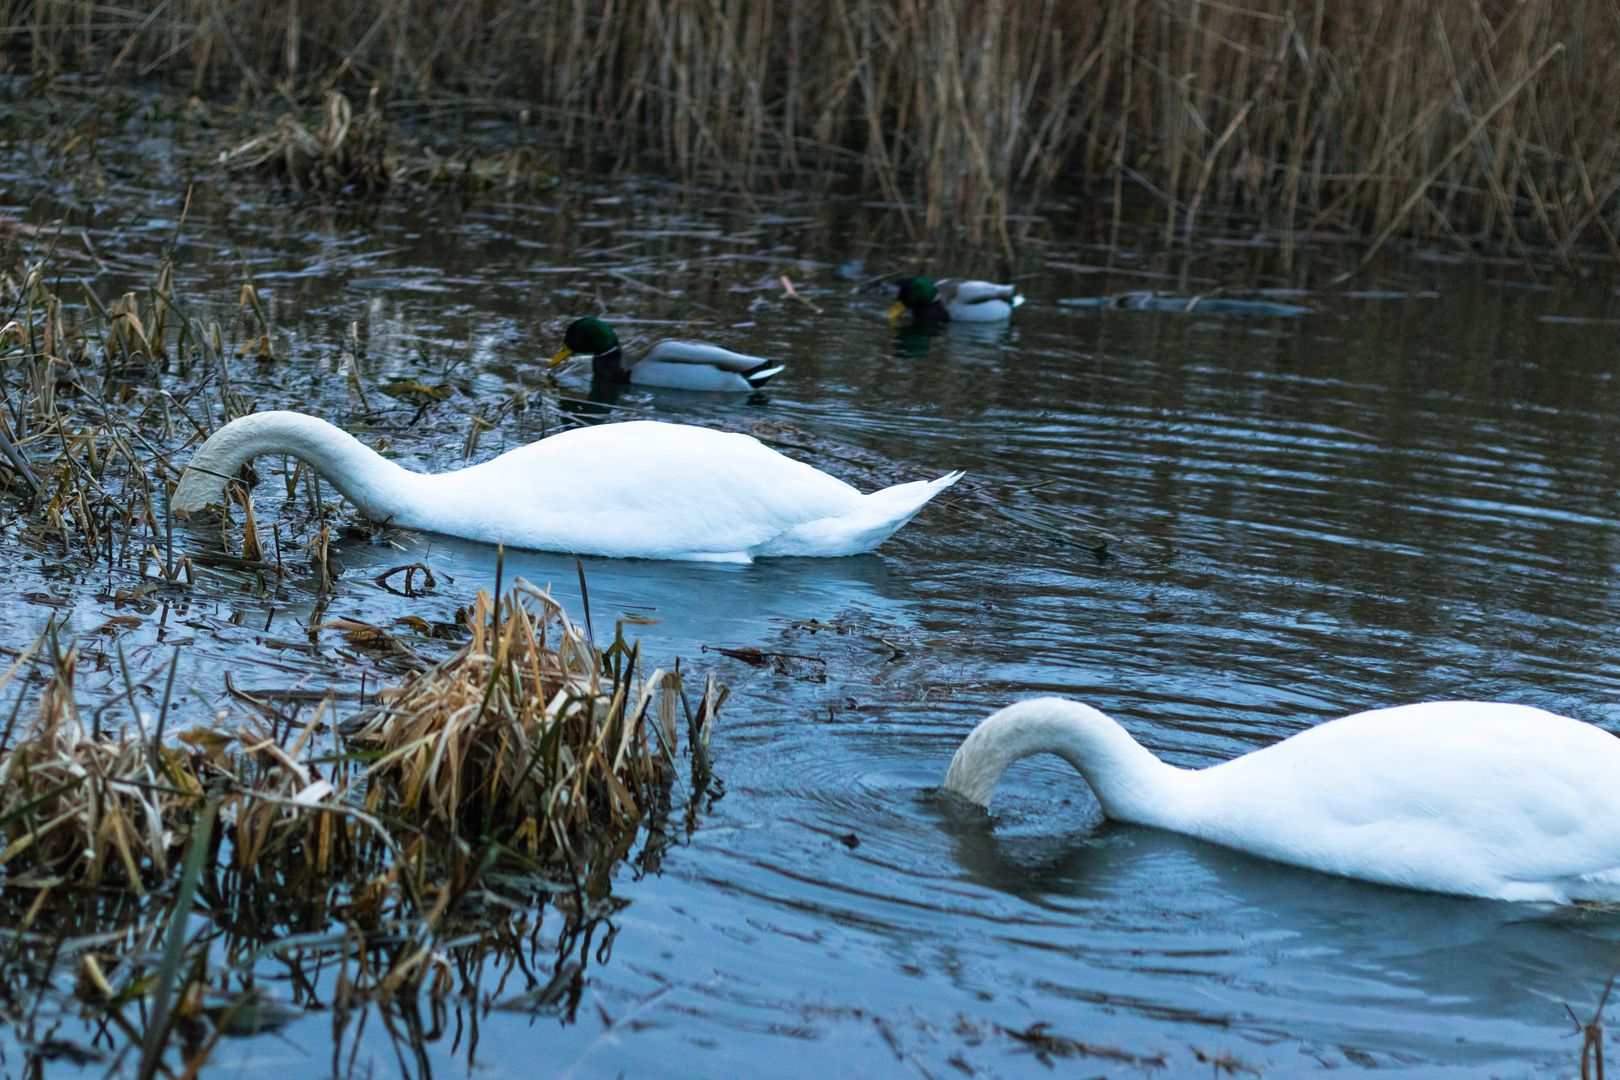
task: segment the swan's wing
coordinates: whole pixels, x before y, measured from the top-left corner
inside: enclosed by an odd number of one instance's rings
[[[994,300],[1002,300],[1016,306],[1021,300],[1014,285],[1004,285],[974,280],[961,280],[944,283],[946,301],[972,305]]]
[[[849,513],[863,498],[853,486],[766,447],[751,436],[686,425],[635,421],[574,429],[515,450],[483,464],[440,477],[442,503],[460,519],[479,519],[477,538],[514,545],[609,555],[675,558],[750,552],[774,537],[807,521]],[[428,522],[404,523],[472,535],[466,528],[450,529]]]
[[[769,366],[770,362],[763,358],[736,352],[702,342],[679,340],[663,340],[652,345],[637,364],[653,361],[674,364],[707,365],[744,375]]]

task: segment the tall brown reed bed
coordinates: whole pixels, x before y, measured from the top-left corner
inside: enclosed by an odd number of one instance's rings
[[[1244,0],[1241,4],[1139,0],[1087,5],[1049,0],[838,0],[809,4],[775,0],[495,0],[465,4],[394,0],[374,5],[303,4],[282,0],[189,0],[157,8],[76,0],[12,0],[0,5],[12,58],[37,72],[71,67],[227,89],[378,81],[393,98],[530,109],[564,155],[637,166],[649,161],[745,187],[855,174],[876,194],[920,206],[919,226],[958,221],[976,229],[1000,223],[1020,194],[1055,189],[1113,196],[1115,211],[1131,192],[1154,205],[1170,238],[1184,237],[1233,208],[1286,235],[1325,229],[1374,237],[1418,236],[1512,250],[1547,244],[1571,262],[1580,248],[1620,253],[1620,101],[1610,88],[1620,64],[1620,12],[1612,0],[1540,4],[1447,0],[1423,6],[1392,0]]]

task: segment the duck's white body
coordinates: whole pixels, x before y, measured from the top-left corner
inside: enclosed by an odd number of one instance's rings
[[[685,425],[640,421],[580,428],[554,435],[474,466],[444,474],[417,474],[392,463],[327,421],[296,412],[275,411],[238,418],[213,433],[188,465],[170,502],[173,509],[190,512],[222,501],[223,483],[255,455],[273,453],[299,456],[373,520],[508,546],[609,556],[741,562],[762,556],[842,556],[872,550],[962,474],[898,485],[867,494],[814,468],[781,455],[750,436]]]
[[[746,392],[756,389],[785,369],[760,357],[740,353],[707,343],[681,340],[664,340],[656,343],[627,367],[628,378],[633,385],[703,391]]]
[[[1592,725],[1531,707],[1487,702],[1433,702],[1362,712],[1319,725],[1266,748],[1199,771],[1171,767],[1134,741],[1120,725],[1094,708],[1063,699],[1043,698],[1017,703],[984,720],[958,749],[944,787],[985,805],[1002,773],[1017,759],[1045,752],[1063,756],[1089,781],[1108,817],[1179,832],[1281,862],[1385,884],[1511,901],[1620,902],[1620,739]]]
[[[1016,286],[973,280],[948,280],[939,282],[940,298],[953,321],[982,322],[1007,320],[1015,309],[1024,303],[1024,297],[1018,293]]]

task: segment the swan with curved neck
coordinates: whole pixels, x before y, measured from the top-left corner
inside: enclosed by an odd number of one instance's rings
[[[1106,817],[1164,829],[1297,866],[1397,886],[1513,901],[1620,903],[1620,739],[1590,724],[1527,706],[1486,702],[1429,702],[1357,713],[1310,728],[1271,746],[1204,769],[1183,769],[1166,764],[1132,738],[1119,723],[1090,706],[1060,698],[1037,698],[1006,707],[983,721],[958,748],[943,787],[983,806],[1010,765],[1033,754],[1057,754],[1075,767],[1093,788]]]
[[[750,436],[687,425],[636,421],[566,430],[465,469],[426,475],[400,467],[325,420],[291,411],[272,411],[234,419],[209,437],[188,464],[169,503],[174,511],[193,512],[224,500],[224,486],[250,459],[263,454],[286,454],[305,461],[371,520],[508,546],[609,556],[740,562],[763,556],[843,556],[872,550],[910,520],[929,500],[960,478],[960,472],[863,494],[851,485],[770,449]]]

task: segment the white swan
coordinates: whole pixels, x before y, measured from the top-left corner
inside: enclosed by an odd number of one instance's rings
[[[1004,771],[1018,759],[1041,753],[1059,754],[1083,774],[1109,818],[1175,831],[1281,862],[1390,885],[1513,901],[1620,902],[1620,739],[1590,724],[1527,706],[1481,702],[1432,702],[1357,713],[1308,729],[1271,746],[1205,769],[1188,771],[1163,763],[1103,712],[1056,697],[1017,702],[987,718],[963,742],[951,764],[943,787],[984,806]]]
[[[289,454],[307,462],[370,519],[508,546],[596,555],[747,563],[758,556],[843,556],[871,550],[911,519],[931,498],[960,478],[960,472],[863,494],[847,483],[773,451],[751,436],[677,424],[637,421],[568,430],[464,469],[440,474],[416,474],[388,460],[325,420],[297,412],[272,410],[232,420],[210,436],[188,464],[171,499],[171,509],[192,512],[223,501],[224,483],[251,459],[262,454]]]

